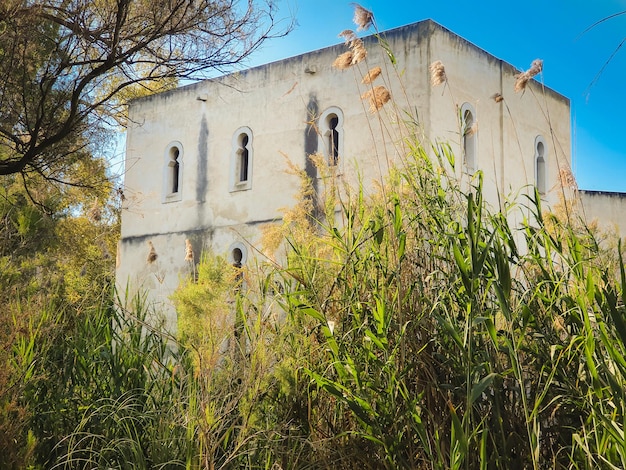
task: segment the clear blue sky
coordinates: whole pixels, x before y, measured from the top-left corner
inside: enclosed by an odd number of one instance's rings
[[[611,19],[582,34],[591,25],[602,18],[626,10],[626,0],[530,0],[513,2],[509,0],[455,0],[441,1],[409,0],[365,0],[359,3],[374,12],[377,25],[381,31],[430,18],[501,59],[520,69],[527,69],[536,57],[544,60],[543,82],[571,100],[573,169],[581,189],[626,192],[626,43],[617,53],[594,84],[590,86],[606,62],[626,36],[626,14]],[[295,29],[287,37],[268,41],[247,65],[256,65],[299,54],[341,42],[337,34],[345,29],[352,29],[353,8],[348,0],[275,0],[281,17],[294,16],[297,22]]]

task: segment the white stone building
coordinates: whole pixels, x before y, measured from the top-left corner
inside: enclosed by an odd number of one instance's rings
[[[285,156],[315,177],[315,169],[306,156],[318,152],[325,154],[340,176],[353,181],[359,171],[365,182],[381,178],[389,163],[397,160],[402,133],[397,116],[413,116],[427,139],[448,142],[457,156],[459,177],[468,178],[478,168],[484,172],[486,198],[496,207],[499,193],[512,195],[536,185],[548,204],[558,201],[560,170],[570,170],[570,100],[533,80],[524,92],[514,92],[516,69],[432,21],[427,20],[383,33],[397,64],[393,67],[385,49],[372,37],[364,38],[368,59],[344,71],[332,66],[334,59],[348,49],[342,44],[131,102],[127,138],[124,211],[118,254],[117,282],[122,289],[128,282],[132,290],[147,289],[151,300],[170,315],[170,326],[175,326],[175,315],[168,297],[190,269],[185,257],[185,239],[191,240],[196,256],[206,247],[245,263],[252,254],[249,246],[258,242],[260,226],[281,219],[280,208],[292,206],[299,182],[286,172]],[[373,86],[360,83],[368,69],[378,66],[383,70],[379,81],[391,91],[393,99],[376,114],[369,113],[367,103],[359,98]],[[436,87],[431,84],[429,65],[438,60],[444,64],[448,83]],[[150,241],[159,257],[153,263],[146,263]]]

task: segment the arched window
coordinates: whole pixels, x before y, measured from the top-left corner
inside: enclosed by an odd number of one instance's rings
[[[165,163],[163,179],[163,202],[172,202],[181,200],[182,196],[182,186],[183,180],[182,176],[183,172],[183,148],[181,142],[172,142],[166,147],[165,156]]]
[[[472,106],[468,103],[464,103],[461,108],[461,116],[462,143],[463,161],[465,166],[468,171],[475,171],[477,168],[477,125],[476,114]]]
[[[327,158],[329,166],[335,166],[339,164],[343,145],[343,114],[340,109],[336,107],[328,108],[320,117],[319,122],[320,139],[321,141],[319,147]]]
[[[228,255],[228,259],[230,263],[236,270],[236,284],[235,286],[237,290],[242,287],[243,279],[243,268],[247,260],[247,250],[244,244],[240,242],[234,242],[229,248]]]
[[[247,190],[251,188],[252,165],[253,149],[252,145],[253,141],[252,131],[247,127],[242,127],[237,130],[233,137],[233,150],[231,162],[231,191]]]
[[[180,151],[177,147],[173,147],[170,151],[170,160],[169,165],[171,169],[171,193],[178,193],[179,189],[180,166],[180,162],[178,160],[180,156]]]
[[[339,120],[336,115],[333,114],[329,116],[328,125],[329,128],[328,133],[329,162],[331,165],[335,165],[338,163],[339,151],[339,132],[337,129]]]
[[[232,250],[233,265],[236,267],[241,267],[242,265],[243,253],[241,249],[237,247]]]
[[[249,136],[244,133],[240,135],[240,142],[238,151],[239,157],[239,182],[244,182],[248,181],[249,159],[249,151],[248,147],[249,141]]]
[[[535,164],[535,186],[540,194],[545,194],[547,191],[547,183],[548,179],[547,172],[547,165],[546,146],[545,141],[542,136],[537,136],[535,140],[535,154],[534,158]]]

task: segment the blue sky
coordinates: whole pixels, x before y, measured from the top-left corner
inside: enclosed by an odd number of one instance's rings
[[[527,0],[523,2],[504,0],[469,1],[465,0],[432,1],[416,0],[365,0],[359,4],[374,12],[377,25],[381,31],[430,18],[501,59],[525,71],[536,57],[544,60],[543,82],[571,100],[573,169],[581,189],[626,192],[626,86],[626,42],[596,80],[597,75],[626,36],[626,14],[601,23],[584,34],[586,29],[602,18],[626,10],[626,0]],[[280,17],[294,16],[297,23],[293,32],[286,37],[268,41],[247,65],[256,65],[299,54],[341,42],[337,34],[345,29],[352,29],[353,8],[348,0],[275,0]]]

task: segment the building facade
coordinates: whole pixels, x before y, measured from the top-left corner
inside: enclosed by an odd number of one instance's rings
[[[169,298],[183,277],[189,274],[186,239],[197,256],[205,248],[228,256],[233,263],[247,263],[254,254],[250,248],[259,242],[260,227],[281,219],[280,209],[294,204],[300,181],[288,172],[286,159],[315,178],[316,171],[308,156],[322,153],[339,177],[354,183],[359,176],[365,183],[382,179],[390,165],[399,162],[408,129],[427,147],[445,141],[456,155],[458,178],[469,180],[478,168],[484,173],[485,198],[497,209],[500,194],[514,198],[537,187],[548,205],[558,201],[562,171],[570,171],[570,106],[567,98],[531,79],[523,91],[514,91],[518,70],[430,20],[384,32],[385,48],[373,37],[363,38],[368,58],[344,70],[331,65],[348,47],[343,44],[132,101],[129,112],[121,238],[118,251],[117,286],[146,291],[157,308],[169,315],[170,327],[175,327],[175,314]],[[376,84],[361,83],[368,70],[381,66],[380,80],[393,98],[376,113],[370,113],[368,99],[362,99]],[[446,83],[436,86],[432,84],[430,65],[437,60],[445,66]]]

